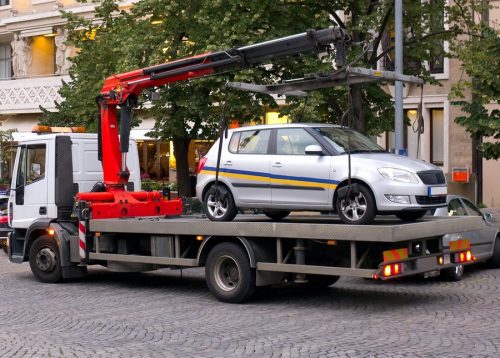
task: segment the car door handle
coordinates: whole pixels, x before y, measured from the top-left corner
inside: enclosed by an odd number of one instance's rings
[[[232,162],[231,161],[227,161],[223,164],[226,166],[232,166]]]
[[[274,167],[278,168],[282,167],[282,166],[281,162],[276,162],[271,166]]]

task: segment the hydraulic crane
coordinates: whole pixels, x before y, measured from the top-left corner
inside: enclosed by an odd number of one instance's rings
[[[238,70],[270,62],[278,58],[311,53],[326,52],[335,47],[337,67],[343,67],[345,60],[345,45],[350,39],[344,29],[335,27],[318,30],[310,30],[303,33],[229,50],[203,54],[125,73],[112,75],[105,80],[101,93],[96,99],[100,109],[100,115],[98,123],[98,157],[103,167],[103,184],[96,192],[78,193],[76,198],[81,210],[85,209],[86,215],[96,219],[147,216],[179,215],[183,209],[181,199],[167,200],[158,192],[130,192],[125,189],[129,178],[126,161],[129,144],[130,126],[133,111],[142,90],[223,72]],[[120,106],[120,129],[118,131],[117,110]]]

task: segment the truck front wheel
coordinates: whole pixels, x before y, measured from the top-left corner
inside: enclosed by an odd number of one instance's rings
[[[205,275],[207,284],[210,291],[217,299],[224,302],[239,303],[247,300],[251,298],[255,292],[256,288],[255,270],[251,268],[248,256],[241,247],[233,243],[221,243],[214,247],[210,252],[207,258],[205,270]]]
[[[62,280],[62,270],[58,246],[54,239],[49,236],[45,235],[37,238],[31,246],[29,254],[29,261],[31,270],[34,275],[39,281],[47,283],[55,283]]]

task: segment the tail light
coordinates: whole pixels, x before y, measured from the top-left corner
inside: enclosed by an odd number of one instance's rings
[[[198,174],[202,171],[207,161],[207,157],[204,157],[200,159],[198,164],[197,173]]]
[[[6,215],[2,215],[1,217],[0,215],[0,224],[7,224],[9,219],[10,218]]]
[[[384,277],[386,277],[398,275],[402,273],[403,271],[403,264],[401,263],[392,263],[394,264],[389,264],[385,265],[382,272]]]
[[[462,263],[471,262],[475,259],[474,258],[470,250],[465,251],[459,252],[454,254],[454,263]]]

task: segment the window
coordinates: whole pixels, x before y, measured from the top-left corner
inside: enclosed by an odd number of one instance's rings
[[[169,180],[169,159],[170,157],[169,142],[160,142],[150,140],[152,141],[143,141],[137,142],[137,146],[139,157],[140,171],[141,179],[144,180],[150,179],[155,180]]]
[[[431,125],[430,132],[430,139],[431,143],[430,154],[430,159],[431,163],[439,166],[443,166],[444,160],[444,109],[431,109],[430,116]]]
[[[247,131],[237,132],[233,134],[229,147],[230,152],[234,153],[243,154],[267,154],[270,135],[270,130],[253,130],[251,131]]]
[[[318,145],[318,142],[308,133],[304,129],[298,128],[288,128],[284,129],[279,129],[277,132],[277,146],[276,150],[278,155],[305,155],[305,148],[310,145]]]
[[[21,165],[19,166],[18,173],[16,180],[16,187],[18,187],[31,184],[44,178],[45,176],[45,165],[46,149],[45,145],[34,145],[23,148],[20,154],[20,161]]]
[[[468,200],[467,199],[463,199],[463,201],[469,212],[471,216],[483,216],[481,212],[476,208],[474,204],[473,204]]]
[[[0,0],[0,6],[5,6],[10,5],[10,0]]]
[[[12,77],[11,70],[11,46],[9,45],[0,45],[0,80],[3,79],[9,79]]]
[[[323,136],[337,152],[341,154],[346,153],[348,149],[353,153],[368,152],[386,152],[383,148],[379,146],[369,138],[359,132],[348,128],[334,127],[319,127],[313,129]]]
[[[448,216],[467,216],[467,213],[464,207],[461,203],[459,199],[452,199],[448,205]]]
[[[445,40],[441,39],[435,43],[431,51],[429,61],[429,69],[430,73],[435,74],[439,74],[444,73],[444,41]],[[445,27],[444,24],[444,9],[440,1],[431,0],[430,3],[431,6],[436,7],[435,15],[431,17],[430,26],[430,33],[438,33],[443,31]]]

